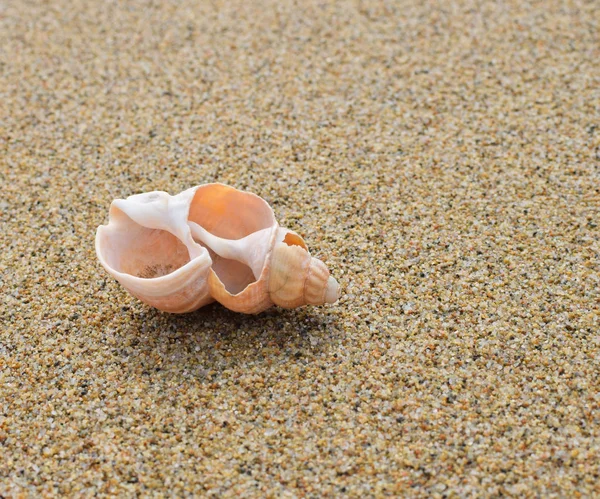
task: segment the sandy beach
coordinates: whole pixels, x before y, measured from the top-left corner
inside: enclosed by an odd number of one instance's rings
[[[30,0],[0,3],[0,497],[315,497],[600,497],[600,3],[592,1],[497,2],[156,0],[152,1]],[[158,189],[172,194],[208,182],[220,182],[258,194],[270,203],[280,224],[301,234],[341,284],[342,298],[332,305],[242,315],[213,304],[184,316],[158,312],[129,295],[99,264],[94,251],[95,228],[107,222],[111,200]]]

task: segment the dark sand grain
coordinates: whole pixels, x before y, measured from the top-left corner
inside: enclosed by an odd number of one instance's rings
[[[588,497],[600,495],[600,227],[600,4],[594,1],[476,2],[151,1],[50,0],[0,2],[0,321],[0,495],[11,498],[51,496],[380,497],[404,494],[415,497],[497,496]],[[92,241],[112,199],[154,189],[175,193],[198,183],[220,181],[257,193],[270,202],[280,223],[304,235],[312,250],[323,257],[341,283],[344,296],[337,305],[243,316],[214,305],[183,317],[158,313],[129,296],[96,262]]]

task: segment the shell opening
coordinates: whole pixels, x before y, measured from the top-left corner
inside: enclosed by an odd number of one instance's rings
[[[141,251],[131,248],[123,255],[121,264],[122,270],[120,271],[142,278],[155,278],[167,275],[182,267],[190,261],[189,255],[187,247],[174,236],[166,231],[158,230],[153,230],[151,236],[147,236],[152,242],[147,243]]]
[[[212,268],[228,293],[236,295],[258,280],[267,253],[257,249],[266,230],[270,229],[276,223],[271,209],[265,201],[253,194],[245,193],[221,184],[211,184],[197,189],[191,203],[188,216],[188,223],[195,241],[208,249],[213,263]]]
[[[258,276],[255,275],[251,267],[244,262],[234,258],[229,258],[226,256],[236,256],[229,254],[230,244],[235,245],[236,241],[227,240],[219,238],[214,238],[201,229],[197,224],[193,223],[191,225],[194,241],[203,247],[208,250],[209,255],[212,261],[211,267],[220,281],[222,282],[227,292],[233,295],[240,293],[249,285],[256,281]]]
[[[109,266],[118,272],[145,279],[151,279],[167,275],[184,266],[190,261],[188,249],[177,237],[164,230],[148,228],[138,225],[122,213],[123,217],[129,221],[125,226],[121,226],[114,229],[105,229],[98,235],[101,239],[102,255]]]
[[[302,238],[296,234],[292,232],[287,232],[282,242],[289,246],[298,246],[308,251],[308,248]]]
[[[213,261],[212,268],[219,279],[223,284],[228,293],[235,295],[243,291],[249,285],[257,281],[250,267],[238,261],[217,256],[209,247],[208,249]]]
[[[275,222],[273,212],[266,202],[257,196],[239,191],[233,188],[218,184],[210,184],[197,189],[190,206],[188,220],[194,222],[215,236],[226,239],[236,240],[258,231],[272,226]]]

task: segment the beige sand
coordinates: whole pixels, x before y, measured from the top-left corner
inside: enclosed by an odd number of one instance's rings
[[[356,497],[554,496],[571,497],[599,495],[600,423],[600,241],[600,7],[598,2],[365,2],[156,0],[152,1],[37,0],[0,2],[0,239],[0,495],[7,497],[75,496]],[[256,192],[271,203],[280,222],[303,235],[341,281],[344,295],[337,305],[243,316],[214,305],[186,316],[170,316],[151,309],[129,296],[97,263],[92,245],[96,226],[106,222],[110,200],[146,190],[177,191],[214,180]]]

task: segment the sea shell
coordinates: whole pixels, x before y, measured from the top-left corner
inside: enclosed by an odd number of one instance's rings
[[[292,231],[279,226],[269,205],[261,197],[216,183],[196,186],[174,196],[162,191],[139,194],[113,201],[110,208],[108,225],[98,226],[95,243],[97,255],[104,268],[138,299],[163,311],[175,313],[190,312],[216,300],[232,311],[247,313],[258,313],[274,305],[286,308],[333,303],[339,298],[339,286],[322,261],[311,256],[303,239]]]

